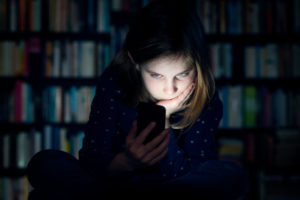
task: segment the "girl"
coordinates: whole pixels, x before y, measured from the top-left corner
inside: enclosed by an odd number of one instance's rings
[[[215,133],[222,116],[222,104],[217,93],[209,61],[209,56],[201,22],[196,11],[194,1],[175,1],[161,0],[154,2],[141,10],[129,31],[122,48],[101,76],[98,84],[96,93],[92,103],[90,116],[86,130],[82,148],[79,153],[79,161],[80,165],[92,180],[104,181],[102,185],[112,184],[112,188],[138,188],[147,190],[151,188],[175,191],[195,191],[202,196],[222,195],[223,199],[227,197],[233,198],[240,196],[244,185],[243,173],[240,168],[232,163],[216,160]],[[144,144],[145,139],[151,130],[155,127],[155,123],[151,123],[141,132],[137,134],[137,114],[136,107],[141,102],[148,102],[163,106],[166,111],[166,129],[148,143]],[[89,179],[88,183],[94,182]],[[215,193],[211,191],[220,191]]]

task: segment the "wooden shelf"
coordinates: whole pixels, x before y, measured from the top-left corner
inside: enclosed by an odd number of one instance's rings
[[[228,42],[245,45],[250,44],[256,44],[275,43],[283,43],[296,42],[300,42],[300,34],[292,33],[272,34],[266,34],[262,33],[256,34],[249,34],[244,33],[240,34],[208,34],[206,37],[209,43],[222,42]]]
[[[47,125],[51,126],[66,127],[66,128],[79,129],[84,130],[86,126],[87,123],[81,123],[73,122],[67,123],[61,122],[63,123],[49,122],[35,122],[31,123],[23,122],[16,123],[18,122],[0,122],[0,130],[24,130],[29,130],[33,128],[41,128]],[[0,135],[2,132],[0,131]]]
[[[97,84],[98,80],[98,78],[97,77],[93,78],[72,77],[57,77],[59,78],[53,77],[43,77],[39,78],[28,76],[29,77],[21,76],[17,76],[15,77],[0,77],[0,82],[2,85],[5,84],[11,84],[17,81],[21,81],[30,83],[35,84],[39,84],[39,86],[61,85],[66,86],[94,86]]]
[[[25,176],[27,175],[27,169],[23,169],[13,168],[6,169],[0,168],[0,176],[18,177]]]
[[[222,78],[216,79],[216,84],[219,85],[250,85],[261,86],[263,85],[275,87],[284,87],[288,86],[291,87],[295,87],[300,84],[300,79],[295,77],[291,78]]]
[[[100,41],[105,43],[109,43],[110,41],[110,33],[105,33],[85,32],[80,32],[76,33],[72,32],[0,32],[0,41],[3,40],[24,40],[32,38],[39,38],[45,40],[85,40]]]
[[[42,77],[38,78],[29,76],[16,76],[12,77],[8,76],[9,77],[2,76],[0,79],[0,84],[6,84],[13,83],[17,81],[22,81],[32,83],[38,83],[44,85],[77,85],[75,86],[84,85],[91,86],[96,85],[98,81],[98,77],[91,78],[73,77]],[[248,85],[263,86],[263,85],[275,87],[286,87],[284,86],[294,87],[300,84],[300,79],[295,77],[291,78],[237,78],[220,78],[216,79],[216,84],[220,86],[225,85]]]

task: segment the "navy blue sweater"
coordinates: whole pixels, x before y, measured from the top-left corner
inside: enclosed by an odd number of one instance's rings
[[[129,132],[132,126],[132,122],[137,119],[137,112],[136,108],[125,105],[119,100],[123,95],[124,91],[117,80],[118,77],[115,69],[107,68],[101,76],[97,86],[96,93],[91,106],[91,111],[85,134],[82,148],[79,153],[79,158],[81,165],[85,168],[92,174],[99,177],[105,177],[107,167],[114,157],[119,153],[125,150],[125,139]],[[154,167],[149,170],[141,170],[132,175],[131,180],[154,181],[162,182],[168,180],[184,175],[198,166],[203,162],[216,158],[215,133],[220,121],[222,117],[222,103],[216,93],[210,103],[203,110],[199,116],[195,124],[177,141],[175,136],[182,130],[177,130],[170,128],[170,140],[167,155]]]

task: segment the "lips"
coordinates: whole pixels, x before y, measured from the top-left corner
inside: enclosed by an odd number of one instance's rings
[[[161,99],[161,101],[169,101],[174,99],[175,98],[177,97],[172,97],[174,98],[169,98]]]

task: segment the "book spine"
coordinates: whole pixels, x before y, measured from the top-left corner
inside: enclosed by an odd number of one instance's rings
[[[245,103],[245,107],[244,111],[245,127],[250,128],[258,127],[257,126],[257,91],[255,87],[253,86],[245,86],[245,100],[244,98]]]

